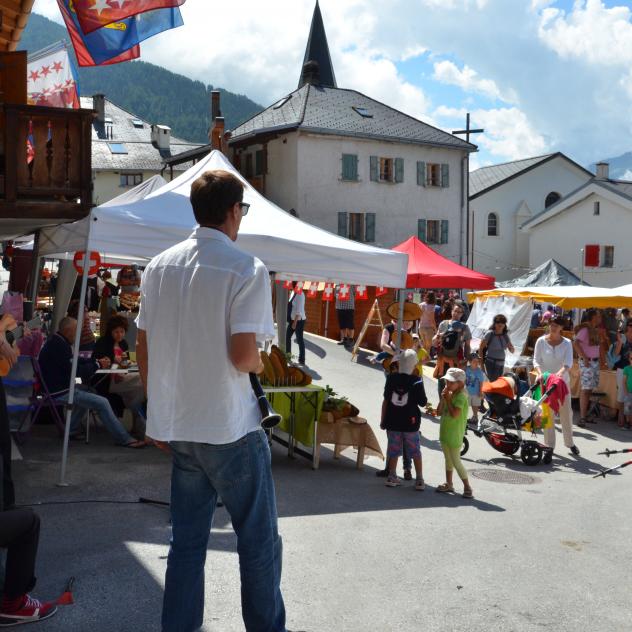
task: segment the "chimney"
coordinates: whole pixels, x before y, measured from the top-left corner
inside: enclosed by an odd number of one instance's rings
[[[151,125],[151,139],[152,145],[160,151],[168,151],[170,148],[170,144],[171,128],[167,126],[155,124],[156,125]]]
[[[220,106],[220,94],[219,90],[211,90],[211,125],[215,120],[216,118],[222,116]]]
[[[96,121],[99,123],[104,124],[105,120],[105,96],[102,94],[96,94],[92,96],[93,100],[93,109],[97,112]]]
[[[212,149],[223,151],[223,143],[225,126],[225,122],[224,117],[219,116],[214,119],[210,134],[210,138],[209,138]]]
[[[220,94],[219,90],[211,90],[211,125],[208,136],[212,149],[223,150],[223,143],[225,127],[225,120],[221,113],[220,102]]]
[[[596,178],[602,180],[609,180],[609,162],[600,162],[596,164]]]
[[[316,85],[320,85],[320,67],[318,62],[313,60],[308,60],[303,66],[301,77],[300,85],[302,86],[306,84]]]

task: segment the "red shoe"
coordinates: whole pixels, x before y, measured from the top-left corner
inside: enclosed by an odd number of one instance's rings
[[[26,594],[20,600],[16,600],[19,605],[13,608],[3,603],[0,615],[0,627],[9,627],[44,620],[54,615],[57,611],[57,607],[55,602],[42,602]]]

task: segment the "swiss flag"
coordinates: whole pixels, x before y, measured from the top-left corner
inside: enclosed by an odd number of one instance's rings
[[[292,290],[293,288],[293,286],[292,281],[288,280],[286,280],[283,285],[284,289]]]
[[[317,282],[311,282],[308,288],[307,297],[312,298],[316,297],[317,296],[318,284]]]
[[[345,284],[341,284],[339,289],[338,296],[339,299],[345,300],[349,298],[350,294],[350,286]]]
[[[368,296],[367,287],[363,285],[358,285],[360,286],[356,286],[355,298],[358,300],[367,300]]]
[[[383,286],[378,286],[377,285],[375,294],[376,298],[387,294],[388,293],[388,289]]]
[[[302,294],[303,292],[303,285],[301,282],[297,282],[294,288],[294,293],[297,294]]]
[[[326,283],[323,292],[322,300],[330,302],[333,301],[334,291],[333,284],[329,283]]]

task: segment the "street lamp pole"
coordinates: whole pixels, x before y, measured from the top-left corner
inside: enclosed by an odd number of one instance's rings
[[[584,283],[584,248],[580,248],[580,259],[581,257],[580,264],[580,269],[581,271],[580,276],[582,286]]]

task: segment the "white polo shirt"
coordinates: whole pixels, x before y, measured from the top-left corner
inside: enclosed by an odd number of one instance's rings
[[[236,370],[229,357],[230,336],[239,333],[256,333],[258,341],[272,338],[274,334],[270,281],[267,269],[260,260],[239,250],[225,234],[213,229],[198,227],[191,237],[156,256],[147,267],[142,277],[140,310],[136,321],[139,328],[146,331],[149,357],[147,435],[160,441],[186,441],[215,444],[232,443],[260,426],[260,413],[247,374]]]

